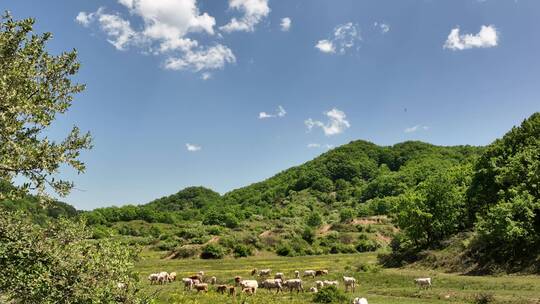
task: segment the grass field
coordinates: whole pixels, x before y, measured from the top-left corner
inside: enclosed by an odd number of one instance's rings
[[[253,268],[271,268],[273,272],[282,272],[292,277],[294,270],[319,269],[329,269],[330,273],[325,279],[340,279],[343,275],[354,276],[359,283],[355,293],[348,294],[351,299],[357,296],[366,297],[370,304],[454,303],[474,303],[475,296],[482,293],[494,295],[495,303],[531,303],[540,304],[540,276],[467,276],[414,269],[378,269],[366,271],[357,271],[359,265],[375,265],[376,257],[375,253],[298,257],[288,258],[272,256],[262,256],[238,259],[212,260],[191,259],[187,260],[160,260],[160,254],[155,252],[144,252],[137,266],[146,292],[152,293],[157,292],[158,303],[199,303],[203,304],[228,303],[262,303],[266,304],[277,303],[312,303],[313,294],[307,293],[291,293],[278,294],[260,289],[255,296],[237,295],[236,299],[216,293],[212,288],[208,294],[198,294],[184,291],[182,283],[177,281],[166,285],[150,285],[146,279],[149,273],[161,271],[176,272],[180,278],[203,270],[207,276],[216,276],[219,283],[232,283],[234,276],[239,275],[246,278],[250,277],[249,271]],[[428,276],[433,278],[433,288],[429,290],[419,290],[413,283],[413,277]],[[314,285],[314,280],[308,279],[303,281],[305,290]],[[344,288],[341,281],[340,289]]]

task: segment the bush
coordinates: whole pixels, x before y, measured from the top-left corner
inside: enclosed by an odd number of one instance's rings
[[[356,271],[359,272],[365,272],[376,273],[380,272],[381,268],[379,265],[373,264],[363,263],[359,263],[361,264],[356,265]]]
[[[217,244],[209,244],[205,246],[204,246],[201,253],[200,257],[203,259],[222,259],[225,255],[225,249],[221,246]]]
[[[175,258],[189,258],[194,257],[198,255],[200,251],[198,248],[191,246],[183,246],[176,249],[175,250]]]
[[[348,300],[347,296],[340,290],[338,290],[338,288],[334,286],[326,286],[328,287],[324,287],[320,290],[314,295],[313,302],[318,303],[346,303]]]
[[[322,218],[320,214],[316,212],[312,212],[307,219],[306,223],[308,226],[315,227],[315,228],[321,226],[322,224]]]
[[[475,296],[473,303],[476,304],[488,304],[494,302],[494,296],[491,294],[484,293],[480,293]]]
[[[372,240],[360,240],[356,245],[356,250],[359,252],[369,252],[376,251],[380,246],[378,243]]]
[[[247,246],[242,244],[237,244],[239,245],[234,246],[233,251],[235,257],[247,257],[252,255],[252,251],[250,247]]]
[[[133,262],[137,255],[133,248],[111,240],[90,240],[91,231],[88,230],[83,222],[75,222],[65,219],[46,222],[41,226],[31,222],[31,216],[20,213],[11,213],[0,211],[0,282],[0,293],[2,297],[1,303],[57,303],[61,304],[76,303],[138,303],[136,276],[133,270]],[[118,290],[116,283],[123,282],[129,288]]]
[[[294,254],[294,252],[292,248],[289,244],[280,244],[276,249],[276,253],[280,256],[293,256]]]

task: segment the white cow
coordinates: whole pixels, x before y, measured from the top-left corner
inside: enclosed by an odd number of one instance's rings
[[[312,270],[305,270],[303,274],[303,277],[307,277],[310,276],[314,278],[316,273],[316,271]]]
[[[280,272],[279,272],[274,275],[274,279],[279,279],[283,280],[285,276],[284,277],[284,273]]]
[[[353,293],[355,291],[356,279],[352,277],[348,277],[344,276],[343,279],[345,287],[345,291],[346,293],[349,289],[350,288]]]
[[[317,287],[311,287],[309,291],[313,293],[317,293],[318,291]]]
[[[425,278],[420,278],[414,279],[415,283],[421,288],[431,288],[432,284],[432,282],[431,278],[427,277]]]
[[[185,290],[191,290],[193,286],[193,284],[194,284],[192,279],[190,278],[182,278],[182,283],[183,281]]]
[[[251,289],[253,293],[256,293],[258,286],[258,282],[255,280],[243,280],[239,282],[240,287],[241,285],[242,290],[247,289]]]
[[[271,269],[261,269],[259,272],[259,276],[267,276],[271,274]]]
[[[153,273],[148,276],[148,281],[149,279],[151,285],[152,284],[159,282],[158,281],[159,274],[157,273]]]
[[[366,298],[362,298],[358,297],[354,299],[352,303],[355,304],[368,304],[368,302]]]
[[[336,288],[339,284],[339,282],[337,281],[332,281],[326,280],[324,281],[323,282],[324,286],[336,286]]]
[[[293,290],[293,289],[297,291],[297,293],[301,291],[303,292],[304,291],[301,279],[290,279],[283,282],[283,285],[287,287],[291,293]]]
[[[270,290],[272,289],[276,289],[276,293],[279,293],[279,291],[283,291],[282,288],[282,280],[280,279],[266,279],[261,283],[261,287],[266,288]]]
[[[316,286],[320,289],[322,289],[324,286],[324,282],[322,281],[315,281]]]
[[[300,272],[296,270],[295,272],[294,270],[295,278],[298,279],[300,278]]]

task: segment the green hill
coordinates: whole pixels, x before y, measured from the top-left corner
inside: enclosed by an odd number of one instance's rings
[[[170,250],[177,257],[197,255],[203,250],[217,249],[220,254],[248,255],[271,250],[281,255],[294,255],[368,251],[387,246],[397,230],[391,223],[390,217],[396,198],[434,173],[465,164],[471,164],[482,152],[484,148],[467,146],[442,147],[420,142],[406,142],[390,146],[379,146],[369,142],[358,140],[331,150],[304,164],[285,170],[264,181],[231,191],[222,196],[212,190],[201,187],[189,187],[175,194],[157,199],[145,205],[102,208],[84,214],[99,232],[96,236],[112,235],[154,247],[158,250]]]

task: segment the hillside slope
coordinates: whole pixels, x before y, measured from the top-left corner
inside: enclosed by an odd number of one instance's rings
[[[396,231],[387,215],[391,214],[396,198],[410,188],[420,183],[433,173],[464,164],[471,164],[482,152],[484,148],[467,146],[442,147],[420,142],[406,142],[391,146],[379,146],[369,142],[358,140],[331,150],[304,164],[285,170],[266,180],[229,192],[222,196],[212,190],[201,187],[190,187],[140,206],[129,205],[121,207],[101,208],[85,214],[89,222],[96,227],[98,237],[113,235],[127,237],[130,241],[151,245],[158,250],[171,250],[178,253],[171,255],[181,257],[196,255],[205,250],[215,250],[217,256],[232,254],[239,256],[254,254],[261,251],[272,251],[282,255],[291,255],[370,251],[387,245]]]

